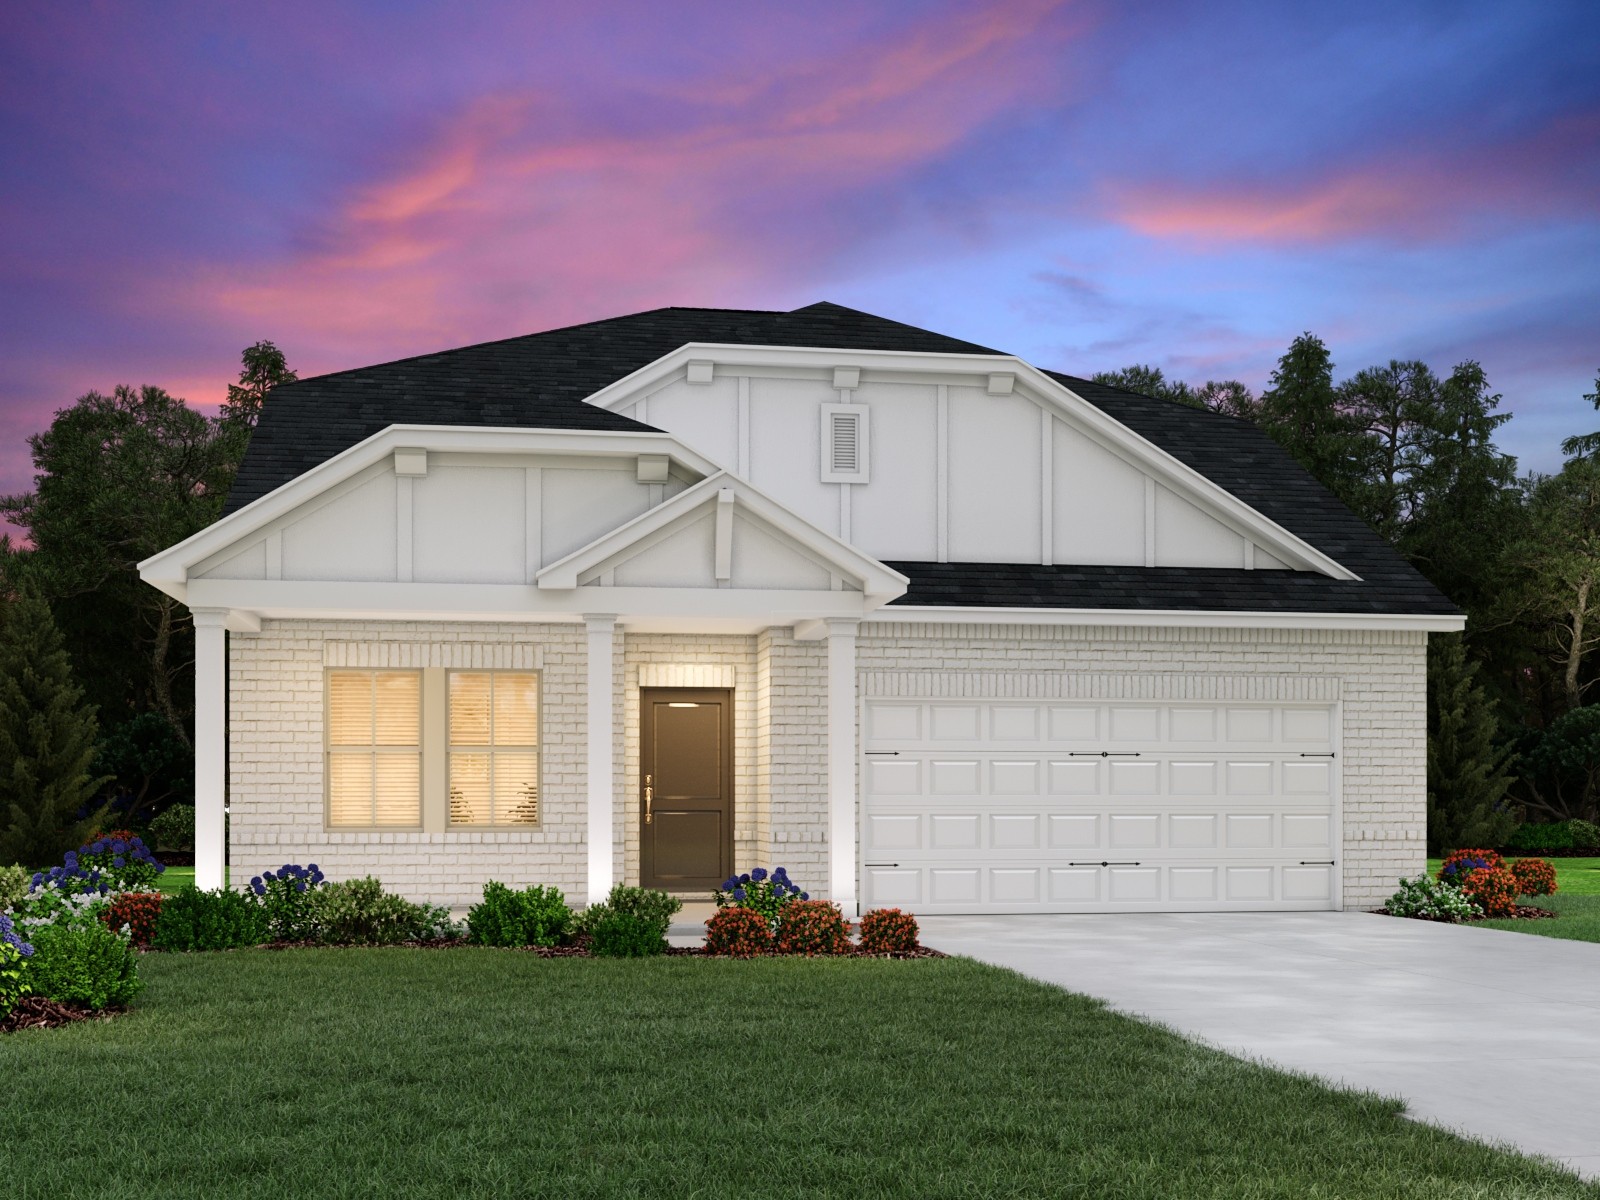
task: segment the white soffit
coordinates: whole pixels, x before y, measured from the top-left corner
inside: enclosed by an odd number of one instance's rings
[[[307,504],[370,467],[390,460],[399,451],[426,459],[426,452],[521,454],[554,454],[624,458],[664,455],[702,477],[719,470],[717,465],[681,444],[669,434],[649,432],[533,429],[521,427],[490,427],[391,425],[309,470],[177,544],[137,564],[142,580],[182,601],[186,599],[189,570],[241,543],[265,526]]]
[[[909,373],[941,377],[962,376],[963,382],[994,395],[1018,394],[1033,399],[1199,508],[1296,569],[1315,571],[1343,581],[1361,577],[1211,480],[1020,358],[1006,355],[954,354],[785,346],[761,346],[688,343],[589,396],[586,402],[608,410],[620,410],[677,378],[685,377],[690,363],[711,363],[736,373],[740,367],[765,368],[797,367],[832,372],[844,361],[859,367],[866,383],[874,370],[902,379]]]

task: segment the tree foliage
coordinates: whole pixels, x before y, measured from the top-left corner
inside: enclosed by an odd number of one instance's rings
[[[1433,635],[1428,650],[1427,832],[1429,853],[1437,855],[1465,846],[1501,846],[1518,823],[1506,799],[1513,780],[1507,767],[1513,752],[1498,742],[1498,723],[1487,698],[1474,679],[1479,667],[1467,659],[1462,637],[1454,634]]]
[[[38,866],[81,844],[105,808],[79,815],[106,779],[90,775],[97,731],[94,709],[84,703],[82,692],[74,680],[62,637],[43,599],[30,587],[13,597],[0,624],[0,862]]]

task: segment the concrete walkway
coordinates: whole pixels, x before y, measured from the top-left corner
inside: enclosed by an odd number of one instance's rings
[[[1589,1178],[1600,1178],[1600,945],[1352,913],[1282,913],[920,918],[923,943],[950,953],[961,954],[1108,1001],[1117,1009],[1153,1019],[1221,1049],[1407,1100],[1409,1116],[1565,1162]]]

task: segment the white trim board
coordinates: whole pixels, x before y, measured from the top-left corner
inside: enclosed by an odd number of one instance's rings
[[[1105,626],[1177,628],[1248,628],[1324,630],[1403,630],[1433,632],[1455,632],[1466,628],[1466,616],[1417,614],[1310,613],[1273,611],[1247,612],[1208,610],[1151,610],[927,606],[886,607],[864,616],[864,623],[945,623],[968,624]]]

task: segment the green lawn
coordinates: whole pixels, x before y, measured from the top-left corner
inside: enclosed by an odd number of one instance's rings
[[[149,986],[132,1012],[111,1022],[0,1037],[0,1073],[13,1099],[0,1107],[7,1194],[19,1197],[449,1196],[904,1197],[1600,1197],[1600,1189],[1546,1165],[1401,1119],[1399,1102],[1335,1090],[1206,1049],[1085,999],[962,959],[911,961],[544,960],[510,951],[461,950],[253,951],[142,959]]]
[[[1558,890],[1553,897],[1521,901],[1552,909],[1559,914],[1557,920],[1487,920],[1471,923],[1478,927],[1493,928],[1557,938],[1600,943],[1600,858],[1551,858],[1546,860],[1556,869]],[[1428,859],[1428,873],[1436,875],[1442,864],[1442,859]]]

